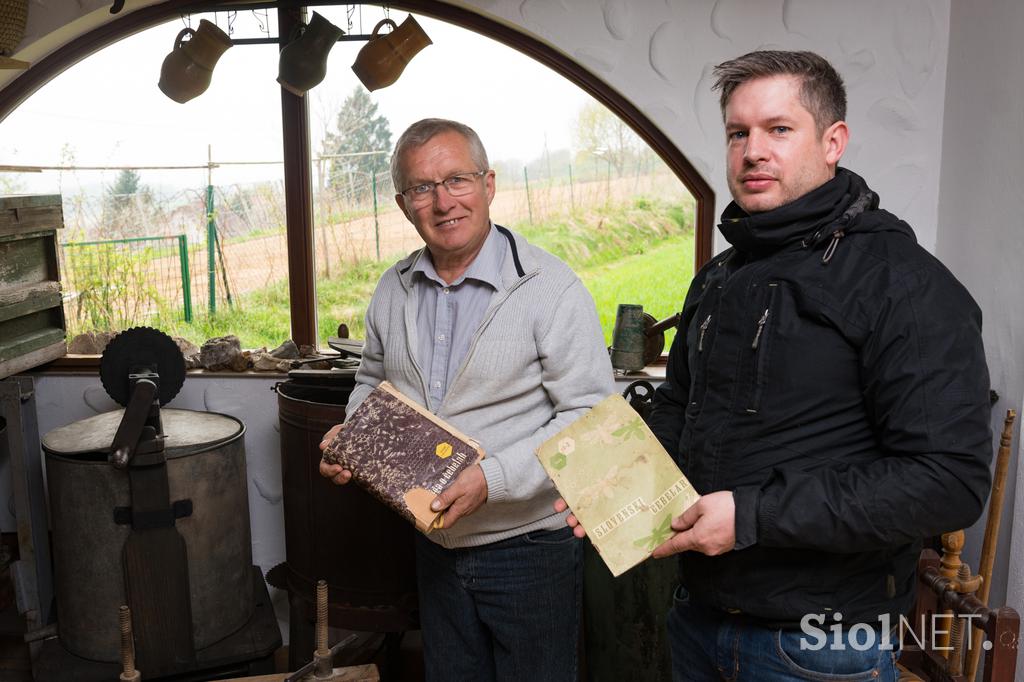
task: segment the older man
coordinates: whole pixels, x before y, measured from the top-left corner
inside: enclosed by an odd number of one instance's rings
[[[384,379],[482,444],[487,458],[462,474],[434,503],[435,510],[446,509],[444,528],[416,538],[421,619],[428,679],[447,682],[454,680],[573,681],[577,678],[576,643],[582,578],[581,549],[559,513],[551,513],[556,492],[533,454],[534,448],[613,391],[612,372],[592,298],[578,278],[564,263],[490,220],[488,209],[495,192],[495,176],[478,136],[471,128],[451,120],[427,119],[415,123],[398,139],[391,163],[397,203],[426,245],[388,270],[377,285],[366,315],[366,344],[349,405],[349,413]],[[350,480],[350,473],[335,465],[321,464],[321,473],[339,484]],[[324,436],[327,442],[341,426]]]
[[[923,538],[970,525],[979,517],[990,486],[989,382],[981,336],[981,313],[969,294],[944,266],[917,244],[911,227],[879,206],[879,198],[861,177],[838,166],[850,135],[845,120],[846,96],[841,78],[826,60],[810,52],[758,51],[716,67],[725,127],[727,180],[734,200],[723,212],[720,230],[732,246],[705,266],[692,281],[670,356],[666,381],[656,392],[651,420],[653,430],[704,497],[672,522],[677,534],[654,552],[656,557],[679,553],[682,579],[668,622],[675,680],[895,680],[894,647],[889,630],[910,607],[915,587],[915,566]]]

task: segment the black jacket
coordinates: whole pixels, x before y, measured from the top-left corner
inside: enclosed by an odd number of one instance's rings
[[[880,615],[906,613],[912,601],[915,565],[923,538],[970,525],[979,517],[989,490],[991,449],[989,383],[981,336],[981,312],[966,290],[940,262],[918,245],[910,226],[878,207],[878,200],[859,176],[840,168],[834,179],[790,204],[752,217],[731,203],[719,228],[733,246],[704,266],[692,282],[669,359],[667,379],[655,394],[651,427],[700,493],[733,490],[736,507],[737,548],[717,558],[690,552],[680,555],[684,583],[696,602],[773,623],[794,626],[807,614],[841,614],[844,623],[877,622]]]

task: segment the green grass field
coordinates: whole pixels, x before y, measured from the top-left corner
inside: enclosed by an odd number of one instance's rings
[[[629,206],[604,206],[536,224],[510,225],[532,242],[563,258],[579,275],[595,298],[606,340],[609,344],[618,303],[637,303],[659,321],[680,309],[692,274],[693,250],[692,205],[637,198]],[[237,298],[232,308],[221,303],[215,316],[199,315],[186,325],[177,309],[168,310],[151,323],[173,335],[183,336],[197,343],[216,336],[235,334],[245,348],[275,347],[290,336],[288,288],[284,281]],[[353,338],[362,338],[365,309],[379,277],[396,258],[379,262],[367,261],[348,266],[335,277],[317,280],[318,327],[321,341],[336,334],[338,323],[347,323]],[[666,333],[666,344],[671,342],[673,331]]]
[[[607,264],[577,271],[594,298],[607,344],[610,344],[618,303],[642,304],[644,310],[660,321],[680,310],[693,274],[694,256],[693,232],[664,240],[643,253],[630,256]],[[667,350],[675,334],[674,328],[665,333]]]

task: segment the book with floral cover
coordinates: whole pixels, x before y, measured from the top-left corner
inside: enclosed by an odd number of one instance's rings
[[[695,502],[700,497],[640,416],[620,395],[612,395],[596,405],[589,412],[543,443],[536,451],[537,456],[572,512],[582,524],[595,548],[613,575],[617,576],[646,559],[654,549],[672,535],[671,520]]]
[[[452,483],[460,473],[483,458],[484,454],[479,444],[402,394],[389,382],[382,382],[367,397],[347,420],[344,428],[330,443],[324,453],[324,461],[341,465],[352,472],[354,480],[425,533],[443,526],[443,514],[430,510],[430,503]]]

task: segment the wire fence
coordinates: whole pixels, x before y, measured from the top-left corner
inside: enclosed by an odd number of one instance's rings
[[[84,171],[61,171],[65,227],[61,262],[69,336],[83,331],[121,329],[132,325],[180,322],[197,325],[197,336],[210,329],[210,319],[249,307],[247,317],[263,311],[253,310],[253,296],[274,289],[286,297],[288,270],[284,185],[280,178],[258,182],[218,185],[166,192],[144,186],[124,196],[92,190],[67,191]],[[314,167],[314,245],[318,283],[342,277],[360,263],[392,262],[423,244],[396,204],[394,187],[388,174],[346,173],[329,186],[323,163]],[[617,169],[598,160],[588,164],[548,164],[546,168],[499,166],[497,173],[497,193],[491,205],[491,217],[500,224],[539,223],[606,205],[627,202],[638,195],[662,197],[675,202],[689,196],[677,178],[655,157],[640,157],[629,169]],[[110,169],[106,169],[100,187],[111,187]]]

